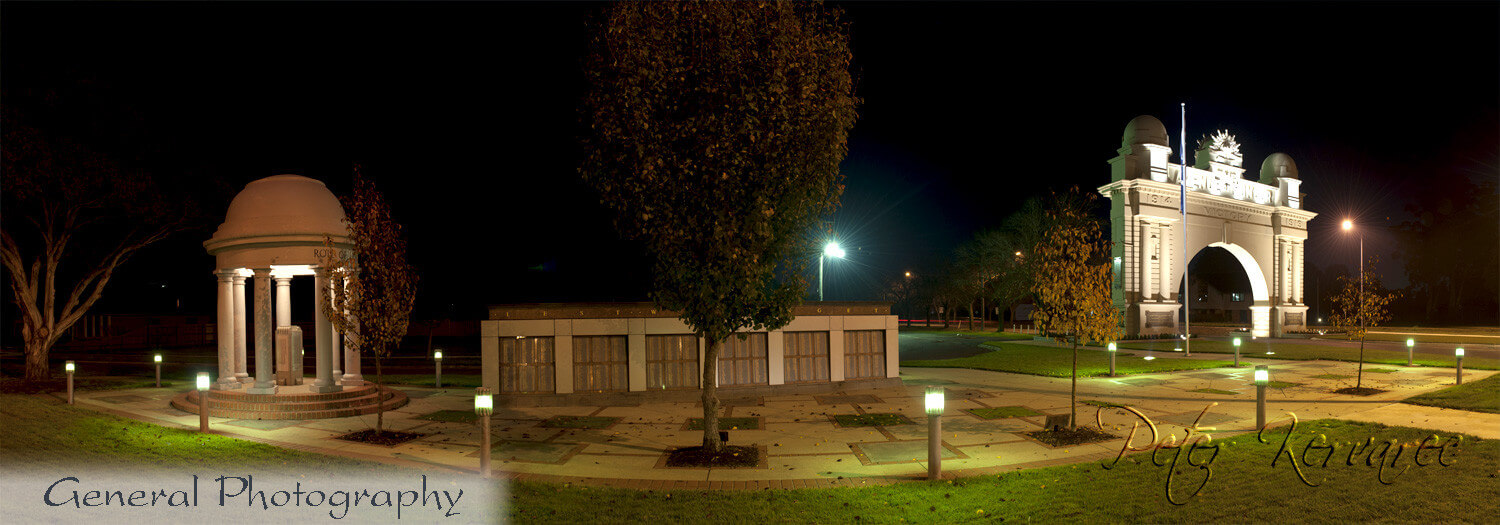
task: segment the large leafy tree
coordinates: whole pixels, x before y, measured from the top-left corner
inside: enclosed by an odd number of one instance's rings
[[[1500,234],[1494,225],[1500,224],[1500,190],[1492,177],[1475,180],[1470,177],[1439,173],[1435,175],[1442,183],[1425,184],[1412,190],[1412,203],[1405,208],[1416,219],[1401,223],[1398,257],[1405,261],[1405,270],[1410,281],[1410,299],[1417,301],[1426,323],[1443,319],[1448,322],[1493,324],[1500,321],[1500,292],[1500,272],[1494,271],[1496,260],[1500,260]]]
[[[337,331],[346,334],[343,344],[354,350],[373,356],[376,367],[376,384],[379,388],[383,382],[382,358],[388,355],[407,333],[415,299],[418,276],[406,259],[406,242],[401,232],[402,226],[394,221],[389,207],[373,182],[361,176],[356,167],[352,193],[340,199],[346,215],[352,254],[336,248],[331,238],[324,238],[329,249],[321,264],[331,276],[325,290],[331,302],[323,305],[323,313]],[[383,433],[383,405],[377,413],[376,435]]]
[[[167,199],[148,174],[128,168],[108,156],[27,125],[9,111],[4,118],[3,174],[5,179],[3,219],[0,223],[0,260],[8,277],[10,298],[18,308],[25,358],[25,381],[33,382],[49,380],[48,354],[55,343],[98,302],[115,272],[140,250],[187,226],[191,206],[182,199]]]
[[[1107,260],[1110,250],[1098,221],[1089,216],[1086,205],[1092,201],[1092,194],[1088,198],[1060,200],[1048,212],[1051,226],[1034,249],[1033,291],[1037,299],[1036,321],[1041,331],[1059,341],[1070,344],[1072,349],[1072,384],[1070,392],[1070,430],[1076,426],[1076,397],[1078,346],[1085,341],[1103,342],[1116,340],[1120,335],[1117,310],[1113,307],[1111,292],[1111,266]],[[1069,205],[1080,201],[1085,205]]]
[[[835,210],[842,187],[838,165],[847,153],[847,136],[856,118],[847,31],[834,12],[814,2],[624,2],[610,6],[593,38],[585,69],[588,84],[582,115],[588,128],[581,174],[600,193],[603,204],[617,212],[616,225],[624,236],[643,242],[655,257],[653,302],[675,312],[705,340],[702,393],[705,420],[703,446],[712,453],[724,450],[717,431],[716,364],[719,344],[738,329],[775,329],[791,321],[791,308],[803,297],[816,224]]]
[[[1368,330],[1390,320],[1389,304],[1398,297],[1400,293],[1387,291],[1382,287],[1376,267],[1379,257],[1371,256],[1365,264],[1362,272],[1352,276],[1338,276],[1338,292],[1329,299],[1332,311],[1330,321],[1336,330],[1345,331],[1348,340],[1360,340],[1360,349],[1356,388],[1361,388],[1366,334]]]

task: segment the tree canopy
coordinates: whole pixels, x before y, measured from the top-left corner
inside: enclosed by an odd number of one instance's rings
[[[712,393],[718,343],[738,329],[775,329],[791,321],[791,308],[805,296],[808,255],[815,252],[816,224],[834,211],[843,188],[839,165],[847,153],[847,136],[857,116],[847,32],[836,13],[816,3],[683,1],[614,3],[602,17],[584,65],[588,86],[583,102],[583,120],[588,127],[580,173],[616,214],[616,227],[625,237],[643,242],[654,258],[652,301],[674,311],[706,340],[704,371],[705,446],[719,451]]]

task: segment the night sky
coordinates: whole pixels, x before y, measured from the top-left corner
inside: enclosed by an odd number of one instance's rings
[[[98,4],[5,2],[0,8],[0,83],[6,104],[23,112],[28,124],[82,143],[199,195],[212,220],[138,256],[105,293],[104,311],[211,312],[214,298],[213,260],[201,249],[236,190],[253,179],[290,172],[320,179],[342,195],[355,162],[379,184],[409,234],[411,259],[423,276],[418,316],[480,317],[482,305],[509,302],[644,299],[650,269],[640,247],[619,240],[596,196],[577,177],[582,58],[591,18],[601,3]],[[1313,265],[1356,264],[1355,245],[1337,230],[1339,218],[1350,215],[1367,227],[1366,250],[1388,257],[1397,248],[1388,229],[1406,219],[1407,195],[1421,187],[1500,175],[1500,3],[1101,3],[1073,2],[913,4],[838,2],[850,24],[861,107],[844,168],[847,189],[834,224],[851,258],[829,265],[829,300],[874,300],[876,282],[902,271],[932,268],[975,232],[996,225],[1030,195],[1104,185],[1124,126],[1136,114],[1154,114],[1167,125],[1178,161],[1178,102],[1187,102],[1189,150],[1199,136],[1224,128],[1238,136],[1250,175],[1271,152],[1287,152],[1300,167],[1306,209],[1318,212],[1306,254]],[[1388,286],[1406,285],[1399,262],[1382,268]]]

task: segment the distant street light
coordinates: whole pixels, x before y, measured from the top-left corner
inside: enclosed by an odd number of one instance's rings
[[[67,382],[68,404],[74,404],[74,381],[73,379],[75,371],[75,362],[70,360],[65,362],[65,370],[67,377]]]
[[[209,408],[208,393],[211,382],[208,372],[199,372],[196,378],[196,388],[199,393],[199,402],[200,426],[199,431],[202,433],[207,433],[209,429],[208,419],[209,417]]]
[[[1364,261],[1363,252],[1363,236],[1361,232],[1359,236],[1359,251],[1360,285],[1356,313],[1359,317],[1360,325],[1361,341],[1364,340],[1365,320],[1365,307],[1363,293],[1365,280],[1363,266]],[[1342,229],[1347,232],[1353,230],[1354,225],[1351,219],[1345,219],[1342,223]],[[1361,350],[1363,347],[1363,342],[1361,342]]]
[[[842,258],[846,255],[846,251],[835,241],[831,241],[825,247],[819,258],[819,301],[824,301],[824,266],[826,257]]]
[[[435,379],[435,388],[441,388],[441,365],[443,357],[442,349],[439,349],[434,351],[433,357],[435,361],[435,368],[436,372]]]
[[[475,391],[474,405],[476,413],[479,417],[482,437],[482,446],[480,450],[480,473],[487,478],[490,474],[491,439],[490,430],[490,417],[493,411],[493,395],[487,387],[478,387]]]
[[[929,465],[928,480],[935,480],[939,478],[941,471],[941,419],[945,403],[943,386],[928,386],[926,389],[925,406],[929,419],[929,455],[928,459]]]

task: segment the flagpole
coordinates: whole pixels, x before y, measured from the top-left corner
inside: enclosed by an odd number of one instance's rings
[[[1190,337],[1190,305],[1191,289],[1189,285],[1189,267],[1188,236],[1186,202],[1186,179],[1188,167],[1185,149],[1186,141],[1185,102],[1181,103],[1180,155],[1181,167],[1178,178],[1180,193],[1179,205],[1182,216],[1183,258],[1184,272],[1182,297],[1184,310],[1184,324],[1183,331],[1185,356],[1191,356]]]

